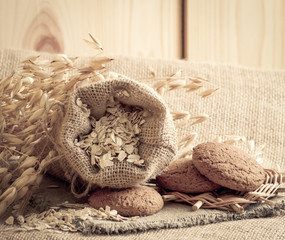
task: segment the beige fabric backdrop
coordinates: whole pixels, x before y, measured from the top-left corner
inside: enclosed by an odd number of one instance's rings
[[[199,133],[199,137],[196,142],[197,143],[213,139],[220,135],[230,134],[242,136],[255,141],[257,146],[266,144],[264,159],[264,167],[276,168],[279,164],[280,169],[285,171],[285,135],[285,71],[268,71],[238,66],[186,61],[180,60],[163,60],[148,58],[138,58],[114,57],[116,60],[107,65],[107,69],[116,72],[120,73],[134,79],[142,80],[147,79],[145,83],[152,83],[149,67],[153,68],[157,73],[157,78],[168,76],[181,69],[183,76],[202,76],[206,78],[210,81],[209,87],[220,89],[215,96],[211,98],[202,99],[195,93],[187,94],[183,91],[173,91],[165,95],[166,100],[172,110],[185,110],[189,111],[194,115],[202,113],[206,113],[210,115],[210,119],[206,123],[184,128],[181,132],[182,136],[190,132],[194,131]],[[40,54],[27,51],[17,51],[1,50],[0,61],[1,66],[0,77],[3,77],[10,73],[18,66],[18,62],[24,58],[32,54]],[[79,61],[80,64],[84,64],[88,61],[89,57],[82,57]]]

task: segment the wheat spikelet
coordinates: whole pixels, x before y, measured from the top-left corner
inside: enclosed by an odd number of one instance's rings
[[[190,117],[190,119],[198,119],[190,124],[191,126],[197,124],[201,123],[209,119],[209,115],[207,114],[201,114],[203,115],[199,115]]]
[[[193,146],[189,145],[191,146],[189,146],[182,148],[180,152],[178,153],[177,158],[178,159],[187,158],[192,155],[193,150]]]
[[[6,188],[9,184],[9,183],[13,176],[11,173],[7,173],[2,179],[0,185],[0,189],[2,190]]]
[[[35,165],[38,161],[38,160],[35,156],[31,156],[29,157],[28,157],[23,161],[19,167],[21,169],[25,169],[30,168],[34,166],[35,166]]]
[[[185,137],[180,140],[178,144],[178,146],[180,149],[183,145],[183,148],[188,148],[193,141],[195,140],[198,135],[196,132],[193,132],[191,133]]]
[[[194,76],[196,77],[189,77],[189,80],[191,80],[191,82],[195,83],[199,83],[197,84],[202,83],[209,82],[209,80],[204,77],[198,76]]]
[[[184,87],[186,83],[185,80],[174,80],[176,81],[172,81],[168,83],[168,86],[170,91],[173,90],[179,89]]]
[[[92,42],[91,42],[87,40],[83,40],[86,42],[93,48],[96,50],[100,50],[103,51],[102,45],[101,42],[90,33],[89,34],[90,38],[91,36]]]
[[[159,80],[155,82],[152,87],[156,90],[166,86],[167,84],[167,80]]]
[[[18,201],[24,198],[28,192],[29,190],[29,186],[23,186],[19,191],[18,189],[17,199],[16,197],[15,201]]]
[[[172,111],[171,113],[173,116],[173,120],[179,120],[183,119],[191,114],[187,111]]]
[[[190,118],[190,114],[186,114],[188,115],[184,115],[186,116],[182,118],[181,121],[175,124],[176,129],[178,129],[187,124],[188,124]]]
[[[2,215],[13,202],[16,198],[17,194],[17,192],[15,187],[9,187],[0,197],[0,215]]]
[[[191,83],[184,86],[184,87],[186,90],[186,92],[191,92],[196,91],[203,87],[204,86],[200,83],[201,84],[195,83]]]
[[[13,216],[9,216],[5,221],[6,224],[9,225],[13,225],[14,223],[14,217]]]
[[[180,79],[182,76],[182,71],[180,68],[179,70],[169,76],[167,79],[169,81]]]
[[[204,98],[205,98],[213,96],[218,89],[207,89],[203,91],[198,94],[200,96]]]
[[[150,66],[148,66],[148,69],[153,79],[154,78],[155,79],[157,74],[155,70]]]

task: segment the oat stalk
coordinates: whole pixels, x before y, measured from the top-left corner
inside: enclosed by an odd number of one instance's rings
[[[31,56],[21,62],[20,66],[12,75],[0,80],[0,172],[0,216],[7,208],[7,207],[14,204],[16,212],[22,212],[24,206],[28,200],[29,196],[40,183],[41,177],[50,163],[61,158],[57,151],[47,151],[46,146],[53,145],[58,149],[57,142],[53,135],[64,115],[64,107],[68,100],[69,95],[72,90],[87,82],[101,81],[105,79],[100,71],[113,59],[100,55],[96,55],[84,69],[79,69],[76,65],[77,57],[71,57],[61,54],[51,60],[43,59],[39,56]],[[90,35],[91,40],[90,44],[102,53],[102,46],[98,39]]]

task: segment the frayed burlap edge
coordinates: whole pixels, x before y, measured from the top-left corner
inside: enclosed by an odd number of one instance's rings
[[[274,197],[275,206],[271,207],[265,204],[255,204],[248,207],[244,213],[238,213],[216,210],[206,210],[202,209],[195,212],[191,211],[190,208],[183,204],[171,203],[166,204],[163,210],[152,217],[143,217],[136,221],[132,221],[116,223],[112,223],[108,222],[104,223],[101,221],[96,224],[88,224],[88,222],[75,222],[74,224],[81,230],[83,234],[121,234],[143,232],[143,231],[165,229],[191,227],[199,225],[203,225],[222,222],[256,218],[262,218],[285,215],[285,197]],[[174,209],[180,209],[173,217],[156,220],[159,216]],[[168,217],[172,216],[170,211]]]

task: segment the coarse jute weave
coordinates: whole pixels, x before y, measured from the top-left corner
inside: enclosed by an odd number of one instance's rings
[[[212,140],[218,135],[235,135],[244,136],[248,139],[254,139],[256,146],[266,143],[263,165],[268,168],[274,168],[279,167],[282,172],[285,168],[285,151],[284,147],[285,133],[285,71],[277,71],[253,69],[237,66],[186,61],[130,58],[120,57],[106,66],[109,70],[125,75],[133,79],[149,79],[151,75],[148,69],[149,66],[156,71],[158,78],[168,76],[181,69],[184,76],[202,76],[210,80],[211,84],[220,91],[212,98],[202,99],[195,94],[187,94],[182,91],[178,90],[167,93],[164,98],[171,110],[188,110],[194,115],[205,113],[210,114],[210,120],[202,124],[193,126],[187,126],[180,131],[181,136],[193,131],[199,133],[196,143]],[[285,234],[283,226],[285,222],[285,216],[271,217],[280,214],[284,211],[284,197],[275,198],[276,204],[274,209],[264,204],[252,205],[248,207],[243,215],[215,210],[200,210],[196,212],[189,211],[189,206],[176,203],[167,204],[165,208],[156,215],[143,218],[136,222],[118,224],[113,222],[106,221],[94,226],[94,232],[117,233],[122,234],[109,236],[101,235],[95,235],[99,239],[154,239],[162,237],[166,239],[283,239]],[[1,225],[1,239],[91,239],[95,236],[84,236],[79,233],[67,233],[50,231],[38,232],[16,232],[12,229],[8,230],[5,226]],[[39,54],[30,52],[9,50],[0,50],[0,78],[10,74],[18,65],[19,61],[30,55]],[[78,60],[84,65],[89,59],[85,57]],[[127,233],[138,230],[149,230],[141,233]],[[144,82],[150,84],[150,80]]]
[[[215,239],[220,240],[238,240],[242,239],[261,240],[280,240],[284,239],[285,231],[284,227],[285,221],[285,217],[279,217],[263,218],[258,218],[245,220],[233,221],[205,225],[188,228],[181,228],[157,230],[152,230],[135,234],[113,235],[96,235],[96,240],[150,240],[154,239],[179,240],[211,240]],[[42,232],[33,232],[25,233],[25,236],[21,233],[16,232],[12,235],[5,232],[1,233],[0,240],[28,240],[32,239],[51,240],[76,240],[80,239],[89,240],[93,240],[94,236],[83,236],[79,233],[69,233],[64,234],[57,232],[52,233],[52,237],[50,231],[44,231]]]

